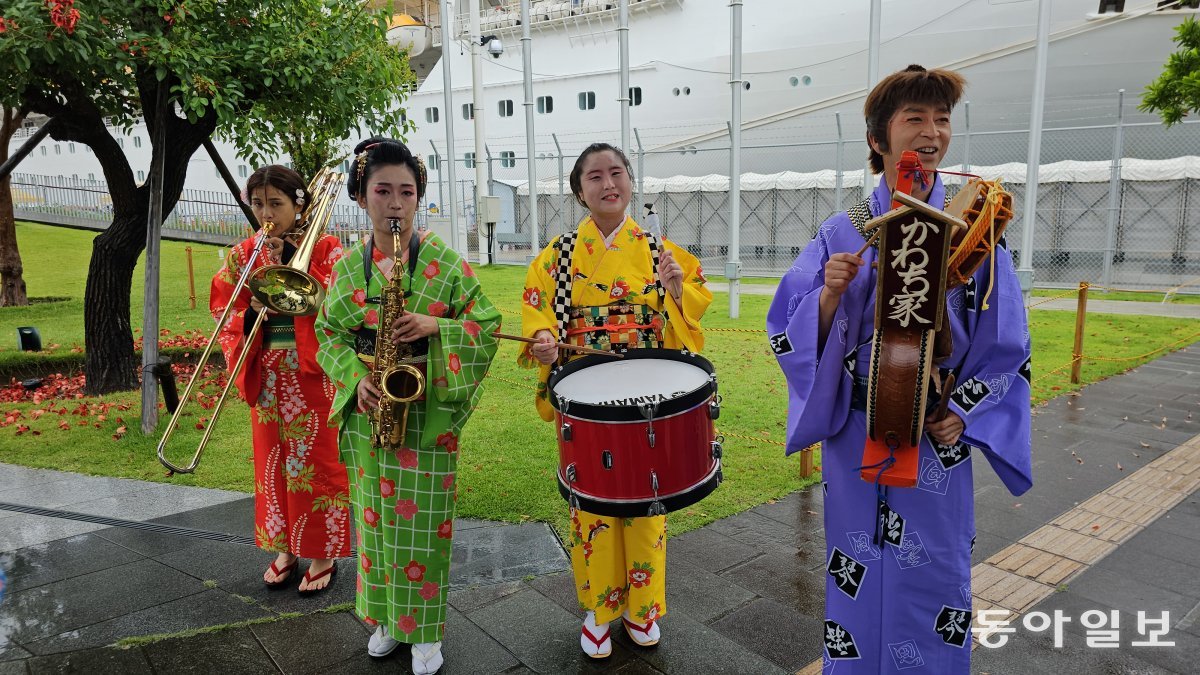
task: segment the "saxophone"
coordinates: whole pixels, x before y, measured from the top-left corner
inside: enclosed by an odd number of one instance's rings
[[[410,403],[420,398],[425,389],[425,375],[415,364],[426,359],[414,355],[412,345],[407,343],[395,344],[391,338],[391,324],[405,312],[406,300],[403,284],[405,269],[402,263],[400,241],[401,225],[399,219],[389,219],[389,227],[392,233],[394,246],[392,279],[382,289],[380,300],[380,314],[375,347],[375,359],[371,376],[377,389],[382,392],[377,409],[371,414],[373,447],[395,449],[403,445],[407,424]],[[418,236],[415,231],[410,236]]]

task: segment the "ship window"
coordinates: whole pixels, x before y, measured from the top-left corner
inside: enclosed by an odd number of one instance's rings
[[[1122,13],[1124,10],[1125,0],[1100,0],[1098,11],[1099,14],[1111,13]]]
[[[683,89],[683,93],[685,96],[691,94],[691,88],[689,87],[684,87]]]
[[[516,157],[514,151],[500,151],[500,161],[501,167],[508,168],[512,168],[516,166]]]
[[[672,92],[674,96],[679,96],[681,92],[680,93],[680,89],[676,87],[672,89]]]
[[[469,152],[464,154],[464,163],[467,168],[475,168],[475,152]]]
[[[238,171],[239,177],[244,178],[248,177],[248,167],[243,164],[238,166]]]
[[[553,96],[540,96],[537,100],[537,111],[541,114],[549,114],[553,112],[554,106],[554,101]]]
[[[439,164],[439,156],[435,154],[428,156],[427,166],[428,170],[435,171],[440,171]]]
[[[120,137],[116,139],[120,148],[124,148],[124,139]]]
[[[639,106],[642,102],[642,87],[631,87],[629,91],[630,106]]]
[[[95,174],[93,173],[89,173],[88,175],[88,179],[91,180],[95,180]]]
[[[42,146],[41,149],[41,153],[43,156],[47,155],[47,150],[46,146]]]
[[[501,117],[511,117],[514,113],[514,108],[513,101],[510,99],[499,100],[499,113]]]
[[[462,105],[462,116],[464,120],[474,120],[473,109],[473,105],[470,103],[466,103]]]
[[[76,150],[75,149],[75,144],[73,143],[69,143],[68,145],[69,153],[74,154]]]
[[[137,180],[140,182],[144,182],[145,178],[145,174],[143,170],[139,170],[137,174]]]
[[[593,110],[596,106],[596,101],[595,92],[588,91],[590,92],[580,92],[578,95],[578,104],[580,110]]]
[[[56,156],[61,154],[61,147],[58,143],[54,147]]]
[[[134,142],[134,146],[138,148],[142,147],[142,140],[140,136],[136,136],[133,138]]]
[[[425,110],[425,116],[428,123],[438,123],[440,118],[439,113],[439,109],[436,107],[427,107]]]
[[[751,87],[751,83],[748,81],[744,81],[743,84],[744,89],[748,91]]]

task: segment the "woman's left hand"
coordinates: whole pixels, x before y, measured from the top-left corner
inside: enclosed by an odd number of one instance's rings
[[[682,269],[678,262],[674,259],[672,251],[666,249],[660,258],[658,268],[658,275],[664,287],[678,303],[682,295],[682,290],[683,274]]]
[[[438,334],[440,329],[436,318],[428,315],[409,312],[403,312],[392,324],[392,342],[410,343],[420,339]]]
[[[959,439],[965,428],[965,423],[959,415],[949,411],[941,421],[932,421],[932,416],[925,418],[925,430],[933,440],[942,445],[954,445]]]

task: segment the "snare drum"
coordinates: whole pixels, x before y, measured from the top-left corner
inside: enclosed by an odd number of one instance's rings
[[[552,373],[548,383],[551,403],[555,409],[559,451],[558,481],[561,494],[574,506],[599,515],[618,517],[658,515],[691,505],[711,493],[722,481],[720,441],[715,437],[714,420],[718,417],[720,400],[717,394],[717,379],[711,362],[687,351],[647,348],[627,351],[622,359],[596,355],[575,359]]]

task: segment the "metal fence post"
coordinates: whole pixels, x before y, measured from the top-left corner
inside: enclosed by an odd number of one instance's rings
[[[1109,185],[1106,243],[1102,277],[1104,286],[1112,286],[1113,265],[1116,255],[1116,241],[1121,195],[1121,161],[1123,153],[1123,110],[1124,88],[1118,91],[1118,113],[1114,135],[1111,171]]]
[[[835,117],[837,129],[836,160],[835,183],[835,203],[834,208],[835,212],[840,211],[842,202],[843,174],[842,176],[844,146],[843,145],[844,140],[840,112],[835,112]]]
[[[970,122],[970,101],[964,101],[965,132],[963,149],[962,172],[967,173],[971,172],[970,155],[971,127]]]
[[[637,160],[638,168],[637,174],[638,188],[636,207],[633,209],[635,214],[640,214],[644,200],[644,150],[637,127],[632,129],[637,144],[638,162]]]
[[[566,233],[569,227],[566,217],[566,203],[564,189],[564,157],[561,146],[556,134],[551,134],[554,143],[556,147],[558,166],[558,193],[560,208],[560,232]]]
[[[431,138],[430,142],[434,152],[434,157],[437,158],[438,186],[438,201],[440,213],[446,213],[446,207],[444,202],[443,185],[443,175],[444,171],[443,160],[438,153],[435,142]]]

